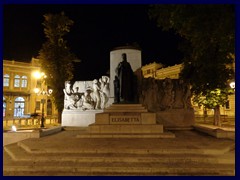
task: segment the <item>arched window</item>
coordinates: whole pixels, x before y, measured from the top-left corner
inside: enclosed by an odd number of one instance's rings
[[[6,100],[3,96],[3,117],[7,116],[6,115]]]
[[[23,97],[18,97],[15,99],[14,106],[14,117],[20,117],[24,115],[24,113],[25,101]]]
[[[21,88],[22,87],[27,87],[27,76],[22,76]]]
[[[20,76],[19,75],[15,75],[14,80],[14,87],[20,87]]]
[[[9,85],[9,81],[10,77],[7,73],[6,75],[5,73],[3,81],[3,85],[4,87],[8,87]]]

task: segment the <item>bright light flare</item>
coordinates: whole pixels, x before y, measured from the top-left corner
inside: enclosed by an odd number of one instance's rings
[[[235,82],[232,82],[229,84],[232,89],[236,88],[235,87]]]
[[[14,132],[18,131],[17,130],[16,126],[14,125],[12,125],[11,130]]]

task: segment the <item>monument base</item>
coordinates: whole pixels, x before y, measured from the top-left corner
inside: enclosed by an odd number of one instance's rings
[[[156,114],[147,111],[147,109],[140,104],[113,104],[108,108],[104,109],[103,113],[96,114],[96,122],[88,126],[88,133],[79,135],[76,137],[85,138],[92,138],[90,137],[99,138],[156,138],[173,138],[176,136],[172,133],[163,133],[163,124],[156,124]]]
[[[189,128],[193,126],[195,124],[194,111],[193,109],[169,109],[171,110],[157,112],[157,122],[160,124],[164,124],[162,125],[166,128],[173,128],[177,129],[186,128],[188,127]]]
[[[102,110],[88,110],[84,111],[76,110],[68,110],[64,109],[62,113],[62,126],[67,126],[82,127],[86,127],[95,122],[95,117],[96,113],[100,113],[104,111]]]

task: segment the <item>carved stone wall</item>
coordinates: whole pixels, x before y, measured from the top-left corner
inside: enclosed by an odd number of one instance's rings
[[[83,111],[88,110],[96,110],[103,109],[108,106],[109,94],[110,94],[109,85],[109,77],[105,76],[102,76],[99,80],[95,79],[92,81],[76,81],[72,83],[73,82],[67,81],[65,83],[65,89],[63,90],[65,95],[64,102],[64,109],[73,110],[74,110],[78,109]]]
[[[157,114],[157,122],[164,125],[164,127],[169,128],[175,128],[190,127],[195,124],[194,115],[194,111],[192,107],[191,101],[191,97],[190,84],[186,83],[179,79],[171,79],[167,78],[163,80],[159,80],[152,78],[142,78],[142,75],[140,71],[136,71],[135,73],[138,78],[138,93],[139,103],[143,104],[148,110]]]
[[[173,79],[167,78],[163,80],[157,80],[153,78],[149,78],[145,79],[142,79],[139,92],[139,101],[150,110],[153,111],[161,111],[173,109],[190,109],[192,108],[191,101],[191,95],[190,88],[189,84],[186,83],[181,80],[177,79]]]

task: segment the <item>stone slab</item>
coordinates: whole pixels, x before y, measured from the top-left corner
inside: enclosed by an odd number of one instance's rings
[[[95,124],[109,124],[109,113],[97,113],[95,116]]]
[[[3,146],[7,146],[6,145],[15,143],[26,139],[33,138],[38,138],[53,134],[57,133],[61,131],[62,131],[62,127],[60,126],[56,127],[50,128],[49,129],[31,130],[19,130],[15,132],[9,131],[3,133]]]
[[[141,113],[141,116],[142,124],[156,124],[156,113],[152,113],[148,112],[146,113]]]
[[[214,126],[216,127],[212,127],[201,125],[194,125],[194,129],[196,129],[198,131],[208,134],[217,138],[233,139],[235,139],[235,131],[227,130],[224,129],[220,127]]]
[[[171,110],[157,112],[156,115],[157,122],[164,125],[164,127],[168,128],[169,127],[190,127],[194,125],[195,123],[194,113],[193,109],[169,109]]]
[[[88,110],[84,111],[74,110],[63,110],[62,115],[62,126],[71,126],[86,127],[91,124],[95,123],[95,117],[96,113],[100,113],[104,111],[102,110]]]

